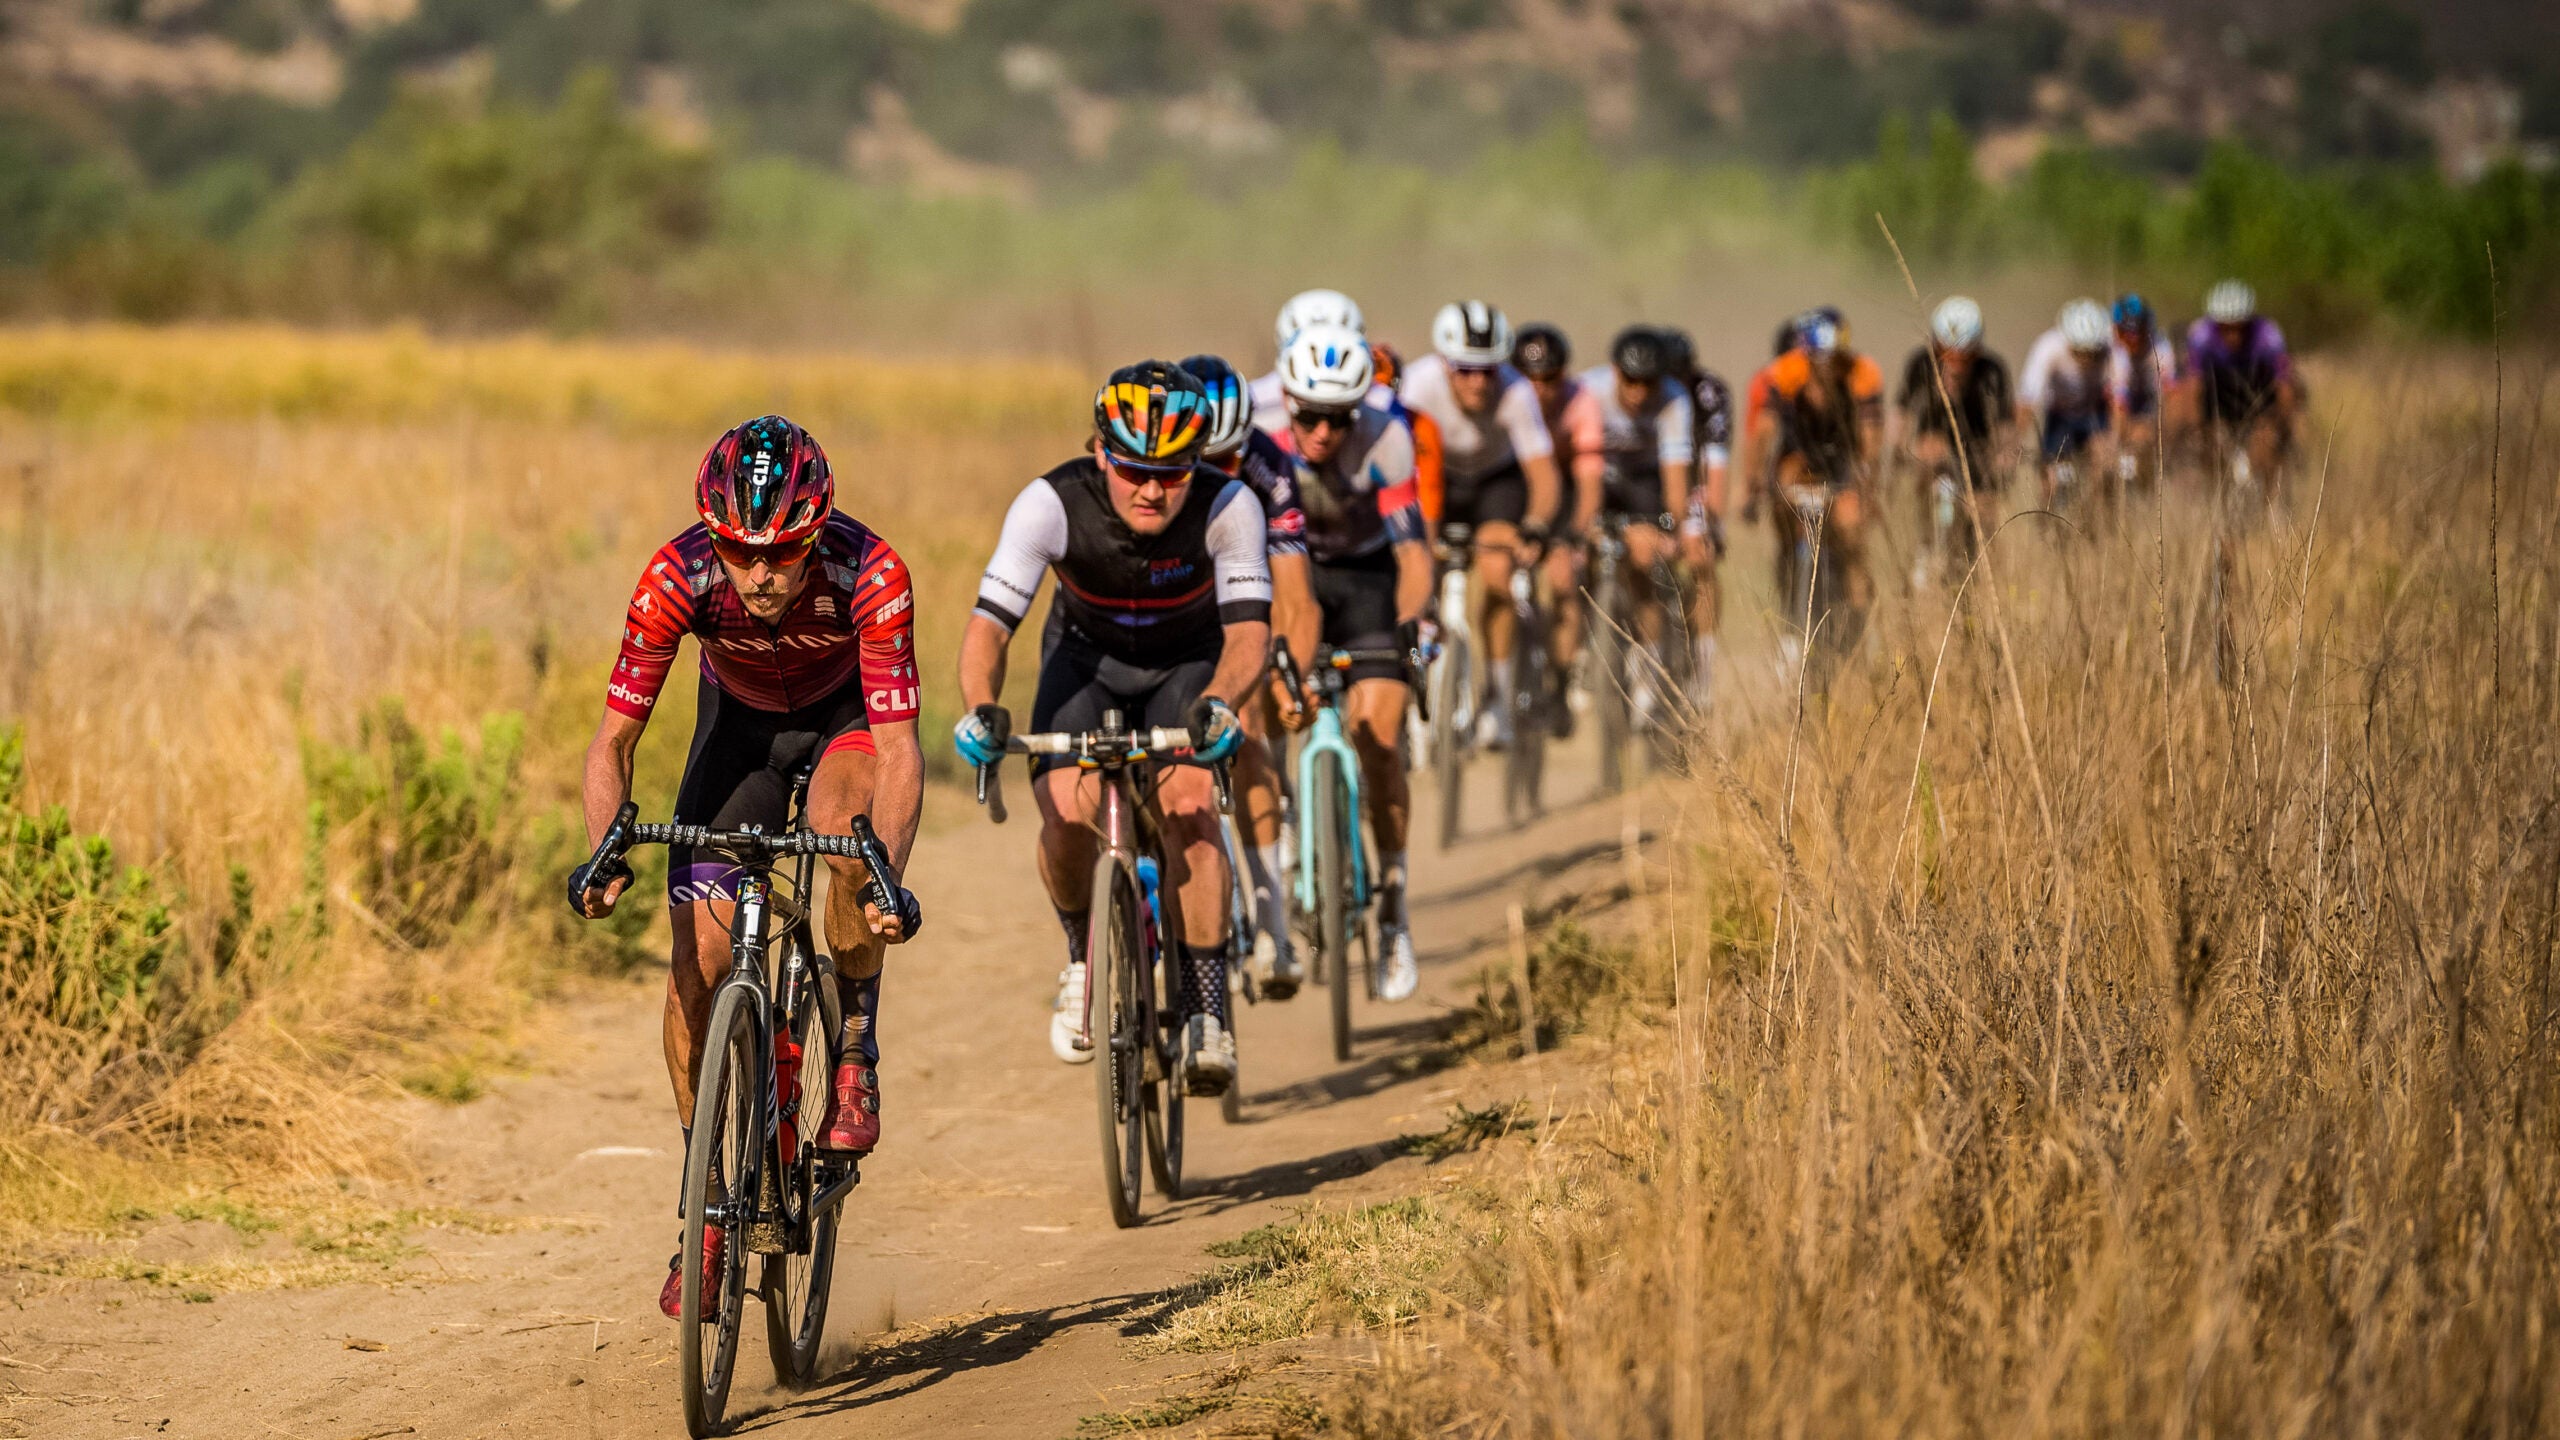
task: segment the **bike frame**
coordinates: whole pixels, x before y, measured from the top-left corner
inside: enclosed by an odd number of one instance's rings
[[[1339,706],[1342,690],[1339,673],[1328,663],[1316,688],[1320,696],[1312,724],[1301,742],[1296,760],[1296,780],[1299,795],[1312,794],[1317,781],[1316,761],[1323,755],[1336,756],[1347,795],[1344,810],[1348,831],[1348,871],[1353,885],[1349,908],[1355,912],[1366,910],[1373,889],[1364,835],[1365,812],[1359,758],[1349,741]],[[1301,825],[1297,835],[1295,898],[1300,911],[1312,913],[1316,906],[1314,869],[1316,837],[1311,828]]]

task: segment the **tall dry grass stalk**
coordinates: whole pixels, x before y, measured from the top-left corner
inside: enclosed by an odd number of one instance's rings
[[[2205,509],[2179,494],[2082,543],[2024,521],[1997,542],[2015,690],[1977,595],[1957,614],[1919,603],[1876,626],[1858,674],[1802,731],[1737,734],[1702,756],[1656,903],[1660,1012],[1623,1037],[1612,1103],[1524,1163],[1503,1298],[1402,1352],[1344,1415],[1353,1434],[1555,1436],[1766,1434],[2529,1435],[2560,1418],[2560,1065],[2560,564],[2551,383],[2508,376],[2498,417],[2483,364],[2327,376],[2285,524],[2242,541],[2238,669],[2226,687],[2191,638],[2210,553]],[[2502,450],[2496,594],[2488,522],[2493,432]]]
[[[0,1013],[0,1125],[141,1136],[295,1172],[360,1162],[379,1137],[326,1115],[325,1097],[360,1092],[456,1039],[500,1027],[561,970],[564,921],[552,922],[560,856],[584,845],[572,799],[631,586],[654,547],[691,521],[691,475],[717,430],[770,408],[792,412],[829,444],[843,505],[898,544],[918,576],[920,643],[929,656],[950,654],[1001,511],[1020,484],[1080,443],[1081,391],[1042,364],[902,367],[835,356],[741,355],[662,345],[469,342],[244,328],[154,332],[104,328],[0,331],[0,594],[8,608],[1,725],[23,733],[29,807],[57,805],[178,896],[179,952],[110,1037],[45,1020],[41,993]],[[385,833],[341,806],[315,822],[312,754],[359,749],[391,700],[431,751],[447,731],[471,755],[522,723],[504,833],[474,838],[505,867],[449,938],[430,943],[358,895],[357,837]],[[666,806],[689,729],[692,683],[684,676],[643,752],[643,803]]]

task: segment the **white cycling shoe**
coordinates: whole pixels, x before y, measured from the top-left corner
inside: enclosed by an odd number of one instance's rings
[[[1281,951],[1270,932],[1257,933],[1253,949],[1253,963],[1262,996],[1276,1001],[1292,998],[1302,984],[1303,972],[1293,950]]]
[[[1374,980],[1378,1000],[1390,1003],[1405,1001],[1416,993],[1419,982],[1418,961],[1408,928],[1400,924],[1381,924],[1380,929],[1380,952],[1377,958]]]
[[[1086,996],[1088,967],[1081,963],[1071,963],[1061,972],[1059,990],[1049,1028],[1049,1038],[1053,1053],[1060,1061],[1071,1064],[1089,1063],[1093,1057],[1089,1026],[1089,1009]]]
[[[1215,1097],[1225,1094],[1235,1081],[1238,1061],[1234,1038],[1213,1016],[1193,1014],[1186,1023],[1183,1064],[1187,1093],[1198,1097]]]

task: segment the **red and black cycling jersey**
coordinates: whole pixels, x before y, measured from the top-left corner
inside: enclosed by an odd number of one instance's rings
[[[909,573],[889,544],[841,511],[830,514],[819,535],[804,588],[777,624],[768,625],[747,613],[704,525],[691,526],[660,549],[647,565],[629,605],[625,638],[607,691],[609,708],[636,719],[648,719],[687,632],[699,641],[703,673],[723,694],[754,710],[782,713],[804,709],[859,679],[869,724],[914,720],[920,711],[920,688],[913,647],[913,593]]]

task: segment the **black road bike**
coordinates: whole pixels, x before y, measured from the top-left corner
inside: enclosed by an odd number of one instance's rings
[[[696,1095],[682,1184],[681,1380],[687,1429],[699,1438],[722,1428],[740,1335],[749,1254],[763,1262],[754,1290],[764,1306],[768,1347],[778,1383],[793,1387],[813,1381],[829,1302],[841,1204],[859,1182],[860,1156],[819,1148],[810,1141],[827,1116],[839,1054],[841,1003],[831,962],[816,950],[812,929],[818,856],[859,859],[868,872],[863,898],[886,913],[897,913],[896,875],[866,816],[853,816],[849,835],[824,835],[806,828],[804,774],[794,788],[790,826],[781,832],[637,823],[638,806],[626,802],[592,856],[586,875],[609,874],[633,846],[684,845],[734,860],[731,972],[717,990],[696,1065]],[[720,1244],[720,1262],[705,1284],[705,1249]]]

